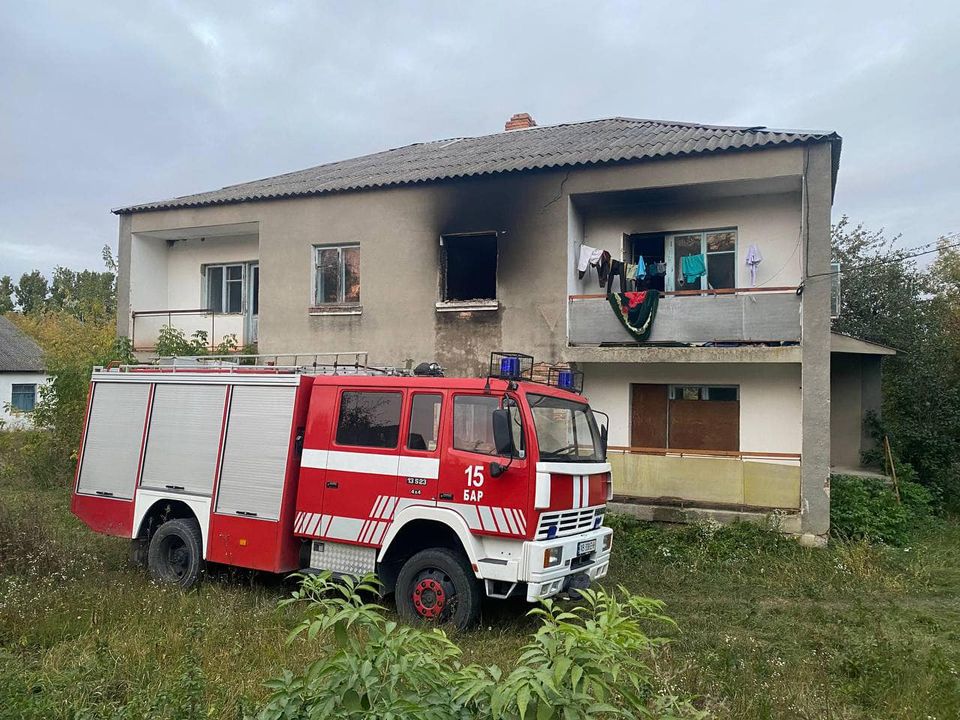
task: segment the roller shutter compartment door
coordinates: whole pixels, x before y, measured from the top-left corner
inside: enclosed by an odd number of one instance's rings
[[[98,382],[94,384],[90,414],[83,449],[78,488],[78,493],[132,499],[136,481],[145,419],[150,387],[148,383],[120,383]]]
[[[236,514],[274,520],[279,518],[280,507],[287,461],[296,387],[283,387],[238,386],[233,389],[215,511],[226,514]]]
[[[226,386],[158,384],[155,391],[141,483],[143,487],[204,495],[211,495],[219,447],[226,390]]]

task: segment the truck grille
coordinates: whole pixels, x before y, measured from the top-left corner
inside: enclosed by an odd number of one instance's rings
[[[605,508],[601,506],[592,508],[550,512],[541,514],[537,530],[536,539],[541,540],[549,539],[551,526],[557,528],[553,537],[562,537],[572,535],[601,526]]]

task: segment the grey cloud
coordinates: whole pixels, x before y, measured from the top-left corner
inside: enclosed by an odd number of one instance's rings
[[[615,115],[838,130],[845,138],[835,211],[904,236],[904,245],[919,245],[960,226],[955,175],[960,94],[955,92],[960,60],[951,34],[960,20],[956,3],[927,3],[919,11],[902,3],[743,3],[409,2],[405,3],[231,2],[194,3],[156,0],[142,3],[11,2],[0,5],[0,272],[17,275],[36,266],[48,272],[55,264],[98,266],[100,246],[117,238],[112,207],[195,192],[417,141],[498,131],[512,112],[529,111],[543,124]]]

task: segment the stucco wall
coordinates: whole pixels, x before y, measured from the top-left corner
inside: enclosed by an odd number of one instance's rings
[[[718,385],[738,385],[740,389],[740,451],[752,452],[801,453],[801,405],[800,366],[796,364],[739,365],[735,364],[598,364],[582,364],[584,375],[584,393],[594,407],[610,415],[609,444],[620,446],[630,446],[631,383]]]
[[[12,385],[17,384],[37,384],[39,393],[39,385],[47,382],[47,375],[43,373],[5,373],[0,373],[0,421],[4,422],[9,427],[30,427],[30,414],[20,413],[11,413],[7,408],[12,399]]]
[[[843,353],[833,353],[831,359],[831,414],[830,418],[831,438],[831,466],[846,468],[857,468],[861,466],[861,453],[874,445],[873,440],[867,431],[864,421],[868,412],[879,413],[881,385],[880,372],[881,356]]]
[[[626,165],[503,175],[391,189],[217,207],[138,213],[131,217],[130,232],[248,222],[259,222],[260,291],[260,346],[263,352],[346,350],[367,350],[373,363],[402,364],[406,361],[436,360],[455,373],[481,372],[492,349],[518,349],[547,360],[565,359],[566,298],[578,228],[569,196],[583,193],[798,175],[802,170],[802,152],[795,147],[761,152],[685,158]],[[490,231],[499,232],[498,297],[501,307],[497,312],[436,313],[441,234]],[[361,243],[361,316],[310,316],[313,244]],[[128,332],[129,319],[119,317],[120,332]],[[126,257],[125,242],[121,234],[121,258]]]

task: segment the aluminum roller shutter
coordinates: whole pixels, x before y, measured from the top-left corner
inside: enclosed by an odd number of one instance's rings
[[[230,514],[254,514],[259,518],[278,520],[289,446],[296,387],[282,387],[236,386],[233,391],[216,505],[216,512]]]
[[[211,495],[219,446],[226,390],[225,385],[201,385],[157,384],[151,414],[141,485],[150,488],[207,495]]]
[[[92,403],[83,450],[78,487],[78,493],[97,494],[126,499],[132,499],[137,475],[150,384],[98,382],[94,384]]]

